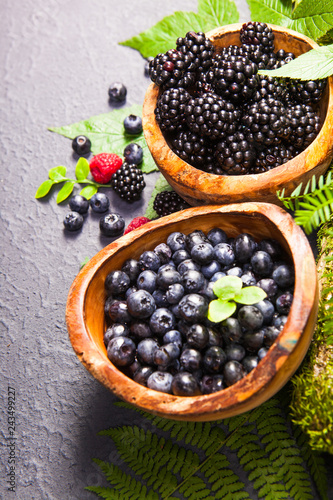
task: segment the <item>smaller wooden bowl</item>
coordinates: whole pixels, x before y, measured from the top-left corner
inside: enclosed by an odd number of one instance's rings
[[[285,195],[290,194],[301,181],[305,187],[306,182],[315,174],[317,178],[327,170],[333,157],[333,77],[330,77],[323,97],[320,103],[320,111],[322,127],[317,137],[301,154],[284,164],[264,173],[238,176],[219,175],[209,174],[190,165],[181,159],[171,150],[156,121],[154,112],[159,94],[159,87],[152,83],[147,90],[143,107],[143,128],[146,141],[157,166],[166,179],[176,192],[192,206],[211,204],[223,204],[248,201],[259,201],[280,204],[275,192],[285,188]],[[275,50],[284,49],[292,52],[297,56],[319,46],[314,41],[301,34],[286,28],[270,25],[275,35]],[[241,24],[235,24],[218,28],[206,34],[218,51],[223,47],[231,45],[240,45],[239,36]]]
[[[249,410],[261,404],[276,393],[288,380],[303,360],[311,339],[317,316],[318,292],[316,267],[311,248],[303,232],[294,222],[291,216],[278,206],[261,203],[245,203],[219,207],[213,206],[191,208],[146,224],[118,239],[103,249],[86,264],[75,279],[69,291],[66,312],[67,327],[72,345],[78,357],[91,374],[118,397],[144,410],[167,418],[191,421],[209,421],[233,416]],[[174,231],[180,231],[186,234],[199,228],[206,232],[215,227],[221,227],[230,238],[246,231],[256,239],[275,238],[290,256],[295,269],[295,286],[293,303],[285,326],[259,365],[236,384],[216,393],[192,397],[180,397],[151,390],[135,382],[120,371],[109,361],[103,340],[104,328],[105,279],[109,272],[120,268],[127,258],[138,258],[143,251],[151,249],[167,239],[168,234]]]

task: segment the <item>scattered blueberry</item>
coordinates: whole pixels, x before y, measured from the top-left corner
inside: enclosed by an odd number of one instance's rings
[[[76,231],[82,228],[84,219],[83,220],[83,216],[79,213],[75,211],[74,211],[67,213],[63,221],[64,226],[66,230],[71,231],[71,232]]]
[[[124,124],[124,128],[126,133],[132,135],[137,135],[141,133],[142,131],[142,121],[141,117],[131,114],[125,118],[123,124]]]
[[[130,164],[135,164],[137,165],[141,163],[143,159],[143,150],[141,146],[135,143],[129,143],[125,148],[123,152],[124,157],[126,162]]]
[[[102,213],[106,212],[109,208],[110,204],[110,201],[108,197],[103,193],[98,192],[92,196],[90,200],[90,205],[92,210],[97,213]]]
[[[101,233],[105,236],[113,237],[114,236],[118,236],[123,233],[125,226],[125,221],[123,217],[119,214],[115,213],[110,213],[101,217],[99,224]]]
[[[69,205],[72,211],[76,211],[80,214],[84,214],[88,212],[89,206],[89,202],[86,198],[81,195],[77,194],[72,197],[69,202]]]
[[[110,86],[108,90],[108,94],[111,101],[118,102],[122,102],[126,99],[127,91],[126,87],[121,83],[119,82],[115,82],[110,85]]]
[[[91,149],[91,142],[89,138],[83,135],[82,135],[75,137],[72,142],[72,148],[76,154],[80,156],[84,156],[90,153]]]

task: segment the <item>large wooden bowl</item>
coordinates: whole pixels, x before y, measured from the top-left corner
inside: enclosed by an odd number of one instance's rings
[[[223,176],[206,173],[190,165],[178,157],[169,147],[156,121],[154,111],[159,93],[159,87],[152,83],[148,88],[143,105],[143,126],[145,138],[156,165],[176,192],[192,206],[208,204],[222,204],[249,201],[260,201],[280,204],[275,192],[284,188],[286,195],[291,193],[300,182],[306,183],[314,174],[318,177],[326,171],[333,157],[333,77],[330,77],[320,107],[322,127],[317,137],[301,154],[284,164],[264,173],[238,176]],[[270,25],[274,32],[276,50],[281,49],[292,52],[297,56],[319,45],[300,33],[277,26]],[[239,38],[240,24],[234,24],[211,31],[207,35],[218,49],[232,44],[240,45]]]
[[[258,406],[276,393],[288,380],[303,360],[311,339],[317,315],[318,293],[316,267],[312,252],[304,233],[294,222],[291,216],[278,206],[261,203],[246,203],[221,206],[211,206],[191,208],[146,224],[118,239],[103,249],[86,264],[75,279],[69,292],[66,311],[66,320],[71,343],[78,357],[93,376],[120,398],[144,410],[167,418],[192,421],[209,421],[236,415]],[[173,231],[180,231],[186,234],[199,228],[206,232],[214,227],[221,227],[231,238],[242,232],[251,233],[256,239],[271,238],[277,239],[292,259],[295,269],[295,286],[294,299],[285,327],[258,366],[236,384],[216,393],[192,397],[180,397],[155,391],[138,384],[121,372],[109,361],[103,339],[104,327],[104,305],[105,299],[104,282],[108,273],[121,267],[125,260],[131,257],[138,258],[141,253],[166,240],[168,234]]]

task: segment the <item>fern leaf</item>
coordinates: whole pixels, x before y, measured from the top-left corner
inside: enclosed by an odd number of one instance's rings
[[[200,478],[195,476],[191,478],[191,481],[187,481],[182,484],[179,488],[179,492],[185,496],[189,500],[197,500],[206,499],[213,500],[213,497],[210,496],[210,492],[206,486],[205,482]]]
[[[221,453],[217,453],[205,462],[201,468],[201,471],[205,476],[207,480],[211,485],[211,489],[214,493],[214,498],[218,499],[233,500],[236,498],[235,493],[239,494],[238,498],[243,499],[249,498],[248,494],[244,489],[244,483],[241,482],[236,474],[230,469],[230,465],[225,455]]]
[[[97,494],[97,495],[105,500],[124,500],[124,498],[121,493],[110,488],[106,487],[94,486],[84,488],[87,490]]]

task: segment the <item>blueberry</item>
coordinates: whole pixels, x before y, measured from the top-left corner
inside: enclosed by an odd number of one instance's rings
[[[154,353],[154,363],[159,367],[165,367],[169,366],[172,362],[178,358],[180,354],[180,350],[179,346],[175,343],[167,343],[169,344],[164,344],[157,349]]]
[[[150,318],[149,325],[153,333],[157,335],[162,336],[169,330],[175,329],[176,322],[176,318],[170,310],[166,308],[157,308],[153,313]]]
[[[226,273],[228,276],[232,276],[241,277],[243,274],[243,269],[239,267],[235,266],[235,267],[228,269]]]
[[[92,196],[90,200],[90,205],[92,210],[97,213],[102,213],[106,212],[109,208],[110,204],[110,201],[108,197],[103,193],[98,192]]]
[[[209,394],[217,392],[223,389],[224,389],[223,376],[221,375],[204,375],[200,383],[200,387],[202,394]]]
[[[200,322],[204,320],[206,316],[208,309],[208,303],[207,299],[198,294],[192,293],[184,296],[181,300],[179,304],[179,313],[182,318],[183,319],[192,323]]]
[[[83,135],[82,135],[75,137],[72,142],[72,148],[76,154],[80,156],[84,156],[90,153],[91,149],[91,142],[89,138]]]
[[[264,342],[264,346],[266,347],[270,347],[273,344],[280,333],[280,330],[274,326],[269,326],[265,328]]]
[[[210,346],[206,351],[203,358],[203,365],[206,371],[210,373],[216,374],[221,371],[222,368],[226,362],[227,358],[225,351],[221,347],[217,346]]]
[[[198,263],[195,262],[191,259],[185,259],[177,266],[177,270],[182,276],[186,271],[193,270],[200,271],[201,267]]]
[[[194,245],[191,250],[191,257],[194,261],[199,263],[200,264],[208,264],[213,260],[214,256],[214,253],[213,246],[210,244],[205,242]]]
[[[150,329],[148,324],[143,321],[136,321],[131,323],[130,327],[130,331],[133,336],[138,340],[143,340],[141,339],[152,337],[152,333]]]
[[[129,334],[129,330],[128,326],[120,323],[113,323],[105,332],[103,338],[106,347],[111,339],[122,336],[123,337],[127,337]]]
[[[234,251],[231,245],[227,243],[219,243],[214,247],[214,251],[215,259],[223,266],[230,266],[234,263],[235,259],[235,256]]]
[[[152,294],[154,291],[156,287],[156,274],[154,271],[150,270],[145,270],[140,273],[137,279],[137,285],[138,289],[143,290],[145,290]]]
[[[210,279],[215,273],[220,272],[221,272],[221,267],[220,263],[215,260],[212,260],[211,262],[205,265],[203,265],[202,264],[201,271],[205,278]]]
[[[190,255],[188,251],[184,249],[180,249],[175,252],[174,253],[172,256],[173,261],[177,267],[181,262],[182,262],[190,258]]]
[[[207,233],[207,237],[210,242],[214,246],[220,243],[225,243],[229,240],[226,234],[222,229],[218,228],[213,228]]]
[[[185,236],[183,233],[179,232],[173,232],[168,236],[167,240],[167,244],[171,249],[173,253],[181,249],[185,249]]]
[[[208,327],[207,326],[208,334],[208,338],[207,347],[216,346],[220,346],[221,348],[223,344],[222,337],[215,329]]]
[[[141,270],[142,271],[147,270],[151,270],[155,272],[160,268],[161,264],[161,262],[157,254],[153,251],[146,251],[141,254],[141,255],[139,259],[139,266]]]
[[[104,285],[106,290],[108,294],[119,295],[125,293],[128,288],[130,284],[130,279],[126,273],[122,271],[116,270],[110,272],[105,279]]]
[[[143,150],[141,146],[135,143],[129,143],[125,148],[123,152],[124,157],[126,162],[130,164],[135,164],[137,165],[141,163],[143,159]]]
[[[282,250],[280,245],[276,240],[272,239],[264,239],[263,241],[262,239],[258,245],[258,249],[267,252],[271,257],[274,260],[278,259],[281,255],[282,254]]]
[[[238,342],[241,340],[242,336],[242,330],[241,326],[239,322],[236,318],[232,317],[230,317],[225,320],[222,323],[220,327],[221,332],[223,340],[226,343],[234,342]]]
[[[163,243],[161,243],[154,248],[154,253],[159,257],[161,264],[162,265],[167,264],[170,260],[172,256],[172,252],[170,248],[167,244]]]
[[[214,288],[214,281],[209,281],[207,285],[205,287],[201,292],[201,294],[205,296],[209,301],[215,300],[218,297],[215,295]]]
[[[237,361],[231,360],[226,363],[223,370],[224,381],[227,386],[230,386],[234,384],[243,378],[246,374],[245,370],[241,363]]]
[[[278,315],[277,317],[273,318],[273,325],[271,326],[274,326],[280,330],[282,330],[288,318],[288,316],[286,315]]]
[[[163,267],[165,268],[159,270],[156,277],[156,285],[160,288],[166,291],[169,287],[169,286],[179,282],[179,285],[182,281],[182,278],[179,272],[175,269],[171,267]]]
[[[258,274],[260,276],[265,277],[270,275],[272,271],[273,267],[273,262],[270,256],[267,252],[260,250],[254,253],[251,258],[251,264],[253,268],[254,273]]]
[[[273,316],[275,311],[274,306],[269,300],[265,299],[253,305],[256,307],[260,310],[263,315],[263,324],[266,325],[272,322]]]
[[[149,377],[153,372],[154,371],[152,367],[146,366],[142,366],[136,371],[133,378],[135,382],[139,383],[139,384],[147,387],[147,381]]]
[[[158,308],[163,307],[168,307],[169,305],[169,303],[166,296],[166,291],[159,289],[157,289],[153,291],[152,295]]]
[[[142,319],[150,317],[154,311],[156,307],[155,301],[150,293],[145,290],[139,290],[131,294],[127,299],[127,304],[129,313],[134,317]]]
[[[108,90],[108,94],[111,101],[116,102],[122,102],[126,99],[127,91],[126,87],[121,83],[119,82],[115,82],[110,85],[110,86]]]
[[[120,214],[116,213],[110,213],[101,217],[99,223],[100,230],[103,235],[110,237],[117,236],[123,233],[125,226],[125,220]]]
[[[219,272],[214,273],[212,277],[211,276],[210,281],[214,283],[216,281],[221,278],[226,276],[226,273],[222,271],[217,271]]]
[[[190,347],[201,350],[207,345],[209,339],[209,335],[208,330],[205,326],[199,323],[195,323],[190,326],[186,334],[187,343]]]
[[[126,290],[125,295],[126,300],[128,296],[138,290],[138,287],[134,285],[132,286],[131,286]]]
[[[257,281],[253,272],[252,271],[248,271],[246,272],[240,276],[244,287],[247,286],[255,286],[257,285]]]
[[[136,283],[136,281],[141,271],[140,270],[138,262],[136,259],[130,258],[125,261],[121,269],[124,272],[129,276],[131,283]]]
[[[259,361],[263,359],[267,353],[268,352],[268,348],[264,347],[262,347],[258,352],[258,357]]]
[[[267,299],[273,299],[275,296],[278,290],[278,288],[277,284],[274,279],[270,278],[263,278],[257,282],[257,286],[263,289],[267,295]]]
[[[71,232],[76,231],[82,228],[84,219],[83,220],[83,216],[79,213],[74,211],[73,212],[69,212],[65,217],[63,221],[64,226],[66,230],[71,231]]]
[[[190,270],[185,272],[182,276],[182,284],[186,293],[194,293],[198,292],[202,290],[206,282],[205,278],[201,272],[199,271],[194,270]]]
[[[110,305],[108,309],[107,314],[110,319],[115,322],[122,323],[129,323],[132,319],[130,314],[128,310],[128,307],[126,301],[114,300]]]
[[[246,372],[248,373],[257,367],[259,360],[258,356],[252,355],[248,355],[242,360],[242,364]]]
[[[182,345],[182,337],[181,333],[177,330],[169,330],[168,332],[164,334],[163,339],[163,343],[166,344],[173,342],[174,343],[180,348]]]
[[[186,248],[191,252],[192,249],[195,245],[203,243],[210,243],[207,237],[203,231],[201,230],[194,230],[194,231],[188,234],[185,238]]]
[[[228,345],[225,349],[226,356],[228,361],[233,360],[240,361],[238,362],[242,361],[246,354],[246,352],[245,348],[241,345],[239,344],[233,343]]]
[[[174,283],[168,287],[165,294],[167,302],[170,304],[178,304],[181,299],[184,295],[185,291],[184,292],[184,287],[179,283]]]
[[[247,350],[248,351],[252,353],[256,353],[263,345],[265,332],[265,328],[258,330],[254,332],[248,332],[244,334],[242,341],[243,345]]]
[[[169,372],[155,371],[149,377],[147,381],[147,387],[153,390],[171,394],[172,393],[172,389],[171,389],[173,377]]]
[[[72,211],[79,212],[77,213],[83,214],[87,213],[89,208],[89,202],[86,198],[81,195],[77,194],[72,197],[69,202],[69,205]]]
[[[137,135],[141,133],[142,131],[142,121],[141,117],[131,114],[125,118],[123,123],[124,127],[126,133],[132,135]]]
[[[137,346],[137,354],[139,361],[140,361],[145,364],[149,365],[153,365],[154,363],[154,356],[155,352],[159,347],[159,345],[157,341],[151,338],[147,338],[140,341]]]
[[[107,355],[111,362],[117,366],[128,366],[132,364],[135,358],[136,348],[135,344],[130,338],[126,337],[117,337],[110,340],[107,349]]]
[[[234,245],[235,254],[238,261],[242,263],[246,262],[250,260],[254,252],[257,248],[257,244],[251,235],[246,233],[242,233],[244,234],[239,235],[235,238]]]
[[[237,318],[241,326],[247,330],[256,330],[262,327],[263,321],[263,315],[259,309],[254,306],[249,305],[245,305],[239,309]]]
[[[177,396],[188,396],[186,397],[194,396],[200,394],[198,382],[197,381],[193,374],[186,372],[181,372],[176,374],[173,378],[172,385],[172,393]]]
[[[285,288],[291,287],[294,283],[294,272],[292,266],[286,264],[282,264],[275,269],[272,274],[272,278],[274,279],[278,286],[284,289]]]
[[[202,357],[201,353],[197,350],[192,348],[187,348],[182,351],[180,358],[180,363],[182,367],[185,371],[193,373],[194,372],[198,370],[201,366],[202,361]]]

